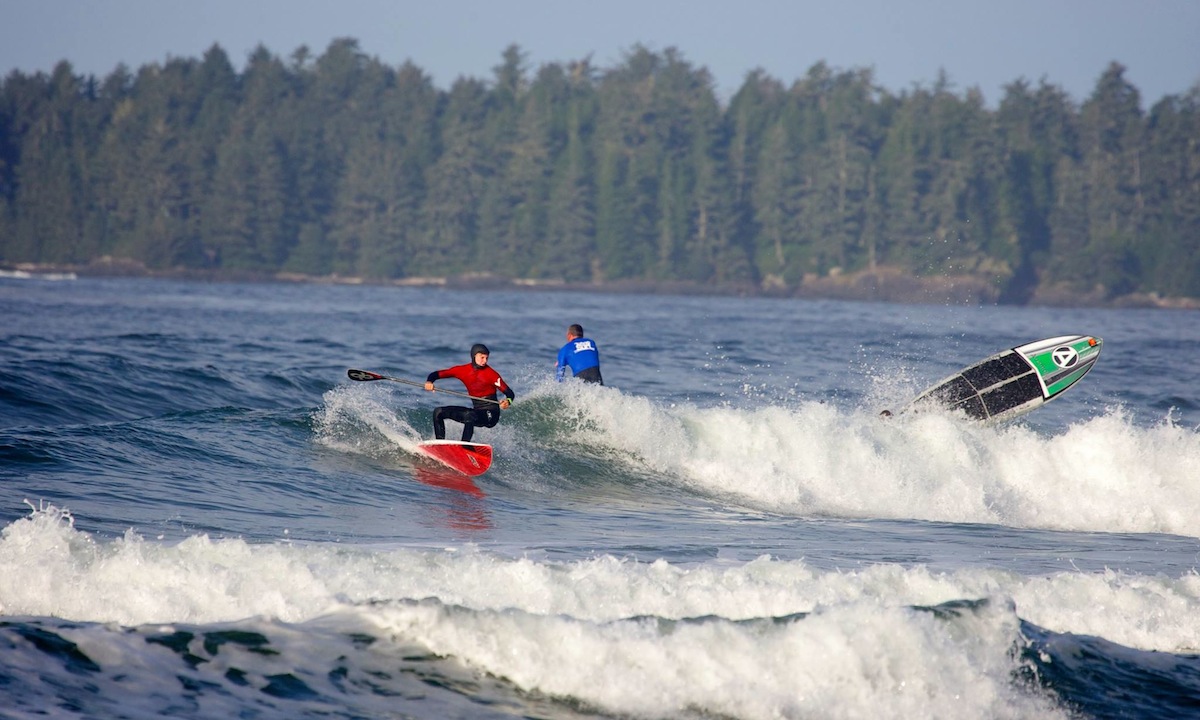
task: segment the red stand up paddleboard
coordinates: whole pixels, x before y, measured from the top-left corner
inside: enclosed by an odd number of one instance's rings
[[[479,476],[488,470],[492,461],[492,446],[484,444],[445,440],[434,440],[418,443],[417,448],[423,454],[457,471],[469,476]]]

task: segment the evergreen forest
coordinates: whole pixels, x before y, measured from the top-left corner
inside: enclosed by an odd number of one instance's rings
[[[517,45],[502,53],[490,79],[462,77],[443,90],[412,62],[396,67],[379,62],[345,37],[315,56],[304,46],[285,59],[259,46],[239,72],[216,44],[200,58],[173,58],[135,70],[119,65],[108,77],[81,76],[64,60],[48,74],[13,71],[0,83],[0,262],[83,267],[104,257],[163,271],[194,270],[223,274],[290,274],[375,280],[476,276],[564,283],[676,283],[788,294],[825,279],[886,270],[914,277],[968,277],[987,285],[995,302],[1028,303],[1050,289],[1108,300],[1137,294],[1200,299],[1200,87],[1144,105],[1118,62],[1099,69],[1092,95],[1077,102],[1049,81],[1014,80],[991,108],[976,88],[958,92],[944,75],[933,85],[893,93],[878,86],[870,69],[836,69],[819,62],[790,84],[753,70],[728,99],[718,98],[709,70],[690,63],[675,49],[630,48],[615,67],[595,67],[589,58],[531,68]]]

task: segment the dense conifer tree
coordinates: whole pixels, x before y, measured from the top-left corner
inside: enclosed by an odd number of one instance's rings
[[[944,72],[934,84],[893,94],[876,87],[869,69],[838,70],[819,62],[789,86],[754,70],[723,106],[706,69],[694,67],[677,51],[634,46],[612,67],[596,68],[589,59],[530,68],[519,46],[508,47],[488,80],[461,78],[442,91],[412,62],[395,69],[362,52],[355,40],[342,37],[315,56],[302,46],[285,62],[259,46],[240,73],[216,44],[199,59],[176,58],[130,71],[121,66],[101,81],[77,75],[65,61],[48,74],[10,73],[0,84],[0,261],[83,265],[109,255],[159,269],[358,276],[375,279],[488,272],[502,277],[571,281],[686,281],[792,292],[819,277],[889,267],[916,275],[966,275],[991,286],[1003,302],[1023,302],[1063,290],[1103,299],[1134,292],[1200,296],[1200,89],[1157,101],[1148,113],[1117,62],[1100,72],[1094,92],[1077,107],[1058,86],[1018,80],[990,110],[977,89],[957,92]]]
[[[565,72],[557,65],[548,66],[539,74],[537,85],[554,98],[562,133],[552,146],[549,159],[553,164],[548,184],[546,224],[541,243],[533,245],[534,256],[529,275],[543,279],[560,279],[574,282],[594,280],[598,264],[595,242],[595,213],[594,138],[597,104],[591,67],[587,60],[571,65]]]

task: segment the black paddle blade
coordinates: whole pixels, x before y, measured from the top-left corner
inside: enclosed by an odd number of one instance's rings
[[[367,371],[355,369],[350,369],[346,372],[349,378],[356,381],[370,381],[386,379],[385,376],[375,373]]]

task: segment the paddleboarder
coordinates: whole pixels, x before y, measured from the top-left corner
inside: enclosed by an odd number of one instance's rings
[[[460,422],[463,426],[461,441],[470,443],[475,426],[491,428],[499,422],[501,409],[507,409],[515,399],[515,394],[495,369],[488,365],[490,351],[485,345],[476,343],[470,350],[471,363],[431,372],[428,376],[424,385],[425,390],[434,391],[434,382],[440,379],[451,378],[460,380],[465,386],[469,395],[473,396],[473,407],[442,406],[434,409],[433,418],[435,438],[441,440],[445,438],[445,420]],[[496,403],[497,391],[503,392],[506,397]]]
[[[571,368],[573,376],[587,382],[603,385],[598,350],[595,342],[585,336],[582,326],[578,324],[571,324],[566,332],[567,343],[559,350],[556,362],[556,379],[559,383],[564,380],[567,367]]]

